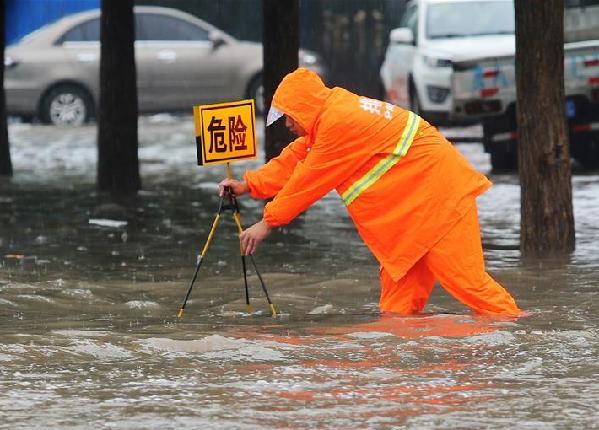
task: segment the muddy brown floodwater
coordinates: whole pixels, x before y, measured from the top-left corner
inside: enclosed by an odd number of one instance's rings
[[[493,175],[480,143],[455,143],[480,171],[489,174],[496,186],[478,200],[489,271],[511,291],[528,315],[514,321],[475,316],[437,287],[423,315],[404,318],[381,317],[377,312],[378,288],[376,262],[361,243],[337,195],[328,195],[297,222],[273,234],[255,256],[272,298],[283,314],[271,319],[255,273],[249,275],[254,314],[246,315],[235,227],[231,220],[222,221],[182,320],[175,319],[217,207],[216,184],[224,175],[221,167],[197,168],[191,118],[160,115],[140,119],[141,163],[144,189],[128,209],[111,206],[95,189],[95,126],[68,129],[14,123],[9,126],[15,178],[0,183],[0,428],[23,429],[158,428],[263,429],[521,428],[532,429],[598,428],[599,416],[599,275],[599,174],[578,172],[573,177],[577,249],[567,261],[522,262],[517,248],[519,229],[519,186],[515,174]],[[241,198],[243,220],[247,225],[259,218],[262,204]],[[235,164],[236,174],[257,163]],[[447,130],[467,134],[478,130]]]

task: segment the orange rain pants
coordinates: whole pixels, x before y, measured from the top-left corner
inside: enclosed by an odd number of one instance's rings
[[[519,315],[521,312],[511,295],[485,271],[476,204],[473,199],[471,208],[456,225],[431,248],[402,278],[395,282],[382,266],[380,272],[381,287],[380,306],[381,311],[403,314],[411,314],[421,312],[426,305],[436,280],[440,281],[445,290],[463,304],[482,314],[498,314]]]

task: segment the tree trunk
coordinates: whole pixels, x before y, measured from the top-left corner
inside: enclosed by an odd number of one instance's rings
[[[0,65],[0,149],[0,176],[12,176],[13,172],[10,154],[10,148],[8,134],[6,112],[6,106],[4,84],[4,61],[2,61]],[[0,0],[0,52],[4,59],[5,41],[5,0]]]
[[[299,0],[293,0],[283,1],[279,0],[262,0],[263,16],[263,80],[266,111],[269,109],[274,92],[284,76],[298,67],[299,35]],[[279,120],[265,130],[265,157],[267,161],[277,156],[286,145],[294,138],[285,126],[283,120]]]
[[[572,204],[571,171],[568,137],[566,130],[564,87],[564,0],[519,0],[515,2],[516,24],[516,64],[519,175],[521,183],[521,233],[520,248],[524,256],[543,256],[571,252],[575,245],[575,235]]]
[[[100,97],[98,121],[98,145],[99,149],[98,172],[98,185],[100,190],[109,192],[114,195],[128,195],[136,193],[141,187],[139,172],[138,149],[138,114],[135,59],[134,54],[134,27],[133,0],[102,0],[101,30],[100,89]]]

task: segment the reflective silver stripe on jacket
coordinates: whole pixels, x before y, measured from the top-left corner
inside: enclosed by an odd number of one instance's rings
[[[360,194],[373,184],[402,158],[404,157],[412,143],[418,129],[420,117],[412,112],[409,112],[407,123],[394,151],[384,159],[380,161],[369,171],[361,178],[355,182],[341,195],[346,205],[350,205]]]

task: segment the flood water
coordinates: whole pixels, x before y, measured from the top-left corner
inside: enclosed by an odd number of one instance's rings
[[[455,143],[482,173],[489,174],[495,186],[478,200],[488,270],[511,291],[528,316],[513,320],[476,317],[437,286],[424,315],[400,318],[379,316],[377,264],[357,236],[338,197],[331,193],[293,224],[272,234],[254,257],[281,317],[272,319],[254,271],[249,276],[254,313],[246,314],[235,226],[227,216],[219,226],[182,320],[175,318],[217,208],[216,183],[225,176],[222,166],[196,167],[192,118],[160,115],[140,119],[140,151],[143,191],[128,208],[116,207],[95,191],[95,126],[65,130],[47,126],[12,123],[9,128],[15,178],[0,183],[0,428],[39,429],[138,429],[159,428],[262,429],[266,428],[361,429],[423,428],[552,429],[599,428],[599,245],[599,174],[578,171],[573,178],[577,249],[567,261],[523,262],[517,249],[519,229],[519,186],[515,174],[493,175],[480,143]],[[242,221],[249,225],[260,217],[261,203],[242,198]],[[259,161],[234,164],[236,175]]]

